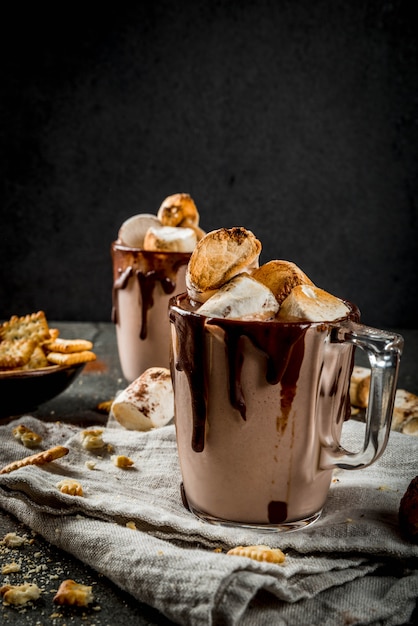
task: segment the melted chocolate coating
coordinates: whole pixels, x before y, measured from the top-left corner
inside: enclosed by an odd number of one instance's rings
[[[188,379],[193,405],[193,428],[192,449],[197,452],[204,450],[204,440],[208,391],[207,386],[207,377],[204,367],[195,367],[199,360],[205,364],[205,325],[216,325],[224,331],[229,373],[229,389],[231,405],[239,411],[243,419],[247,419],[245,399],[241,384],[241,373],[244,357],[241,338],[245,336],[266,356],[267,362],[266,381],[272,385],[281,383],[282,428],[284,427],[292,405],[304,353],[304,336],[311,323],[290,323],[273,321],[247,321],[231,319],[216,319],[198,315],[189,310],[182,309],[182,302],[186,301],[186,293],[171,300],[170,320],[175,326],[178,339],[178,352],[177,361],[174,365],[177,370],[184,372]],[[349,407],[349,398],[344,398],[346,405],[343,415],[347,415]],[[358,319],[358,313],[354,310],[352,318]],[[338,384],[338,378],[334,386],[334,394]]]
[[[113,277],[111,321],[115,324],[119,322],[118,301],[118,291],[126,288],[131,277],[135,277],[138,282],[140,295],[139,302],[141,309],[141,327],[139,331],[139,336],[143,341],[147,336],[147,316],[154,303],[153,296],[155,287],[158,281],[166,295],[175,292],[177,273],[180,267],[187,264],[191,253],[147,251],[126,247],[113,242],[111,249],[111,253],[113,264]]]
[[[246,336],[260,350],[266,355],[267,361],[266,381],[272,385],[282,382],[281,398],[283,416],[286,420],[292,404],[304,352],[304,335],[310,324],[292,324],[207,318],[190,312],[183,312],[180,307],[170,308],[170,320],[175,326],[178,339],[178,351],[176,369],[185,373],[191,390],[193,421],[192,449],[197,452],[203,451],[204,447],[207,399],[207,377],[204,367],[196,367],[197,357],[205,364],[205,325],[217,325],[225,332],[225,342],[229,367],[229,389],[231,405],[239,411],[243,419],[246,420],[246,408],[245,399],[241,384],[241,372],[244,359],[241,337]]]

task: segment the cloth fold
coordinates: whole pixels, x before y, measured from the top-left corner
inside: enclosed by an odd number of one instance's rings
[[[175,623],[196,625],[211,624],[348,624],[405,624],[413,612],[418,594],[418,546],[408,542],[401,536],[398,526],[399,502],[410,481],[418,472],[418,439],[392,431],[386,452],[373,466],[360,470],[340,470],[336,473],[323,514],[311,527],[291,533],[258,532],[246,529],[228,528],[202,523],[182,506],[179,487],[181,480],[173,425],[141,434],[108,425],[103,434],[107,447],[96,452],[83,449],[79,428],[68,424],[43,422],[30,416],[24,416],[10,424],[0,427],[0,456],[2,465],[23,457],[28,451],[12,437],[12,429],[20,422],[43,436],[42,448],[65,444],[70,450],[69,455],[43,467],[30,466],[0,476],[0,506],[50,541],[100,572],[142,602],[152,605]],[[230,547],[261,543],[280,548],[286,553],[285,563],[279,566],[224,554]],[[363,425],[349,421],[343,428],[348,449],[355,449],[362,437]],[[76,497],[61,493],[55,485],[64,478],[74,478],[83,485],[84,497]],[[111,459],[112,454],[125,454],[136,462],[132,468],[123,470],[114,466]],[[133,521],[136,530],[125,525]]]

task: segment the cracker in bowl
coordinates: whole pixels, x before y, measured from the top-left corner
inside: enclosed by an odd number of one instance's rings
[[[96,356],[94,352],[90,351],[82,351],[80,352],[74,352],[66,354],[59,352],[49,352],[47,355],[47,360],[51,363],[57,365],[73,365],[90,362],[96,360]]]
[[[44,311],[39,311],[19,317],[14,315],[7,321],[0,325],[0,371],[6,371],[35,370],[48,367],[53,365],[66,366],[76,365],[95,360],[97,355],[92,351],[93,343],[85,339],[68,339],[60,338],[58,329],[49,327]]]
[[[0,326],[0,339],[7,340],[32,339],[37,343],[41,343],[49,338],[49,329],[45,314],[42,310],[38,312],[19,317],[14,315]]]
[[[9,370],[23,367],[28,363],[36,346],[36,342],[30,339],[19,338],[15,340],[7,339],[0,342],[0,370]]]
[[[82,352],[83,351],[89,351],[93,348],[93,344],[91,341],[83,339],[66,339],[58,337],[53,340],[47,343],[46,346],[49,352],[56,352],[65,354]]]

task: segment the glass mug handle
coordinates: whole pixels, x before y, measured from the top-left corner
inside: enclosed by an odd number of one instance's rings
[[[335,327],[331,333],[331,343],[350,343],[363,349],[367,354],[371,368],[371,379],[368,406],[366,412],[366,419],[365,436],[362,449],[357,452],[348,452],[337,440],[322,448],[320,464],[322,469],[357,469],[366,467],[374,462],[384,452],[390,432],[400,359],[403,348],[403,336],[359,324],[350,320]]]

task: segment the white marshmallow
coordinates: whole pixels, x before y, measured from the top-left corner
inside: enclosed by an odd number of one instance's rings
[[[123,222],[119,230],[118,238],[123,245],[136,248],[143,248],[145,235],[150,227],[161,227],[161,223],[155,215],[146,213],[134,215]]]
[[[281,305],[277,318],[283,321],[302,320],[312,322],[331,321],[348,316],[350,309],[339,298],[313,285],[301,284],[293,288],[290,293]]]
[[[174,418],[174,396],[170,373],[167,368],[153,367],[148,369],[117,396],[112,405],[111,410],[116,420],[128,430],[147,431],[153,428],[161,427],[169,423]]]
[[[148,230],[145,236],[144,245],[145,250],[161,251],[184,252],[192,252],[196,245],[197,241],[196,233],[193,229],[189,228],[165,226],[156,227],[152,226]]]
[[[243,318],[268,319],[274,317],[279,308],[277,301],[270,289],[246,274],[240,274],[221,287],[218,291],[203,304],[196,312],[202,315],[210,317],[227,318],[233,319],[238,318]]]

